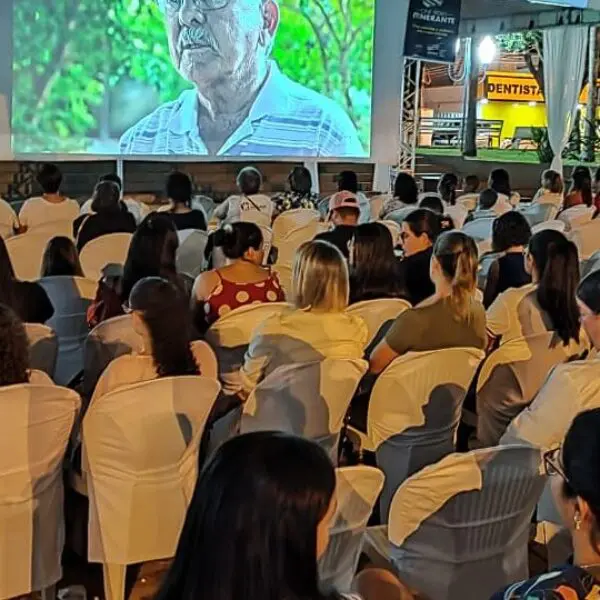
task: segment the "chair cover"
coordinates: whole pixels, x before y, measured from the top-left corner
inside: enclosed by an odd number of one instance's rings
[[[567,227],[565,221],[556,219],[554,220],[550,220],[539,224],[532,227],[532,234],[535,234],[541,231],[548,230],[553,230],[561,232],[561,233],[565,231]]]
[[[48,326],[40,324],[26,323],[25,327],[29,343],[29,352],[30,368],[42,371],[52,378],[54,378],[58,354],[58,339],[54,331]]]
[[[495,217],[482,217],[469,222],[464,225],[462,229],[462,232],[471,237],[477,242],[483,242],[492,239],[492,228]]]
[[[380,470],[366,466],[354,466],[336,469],[336,490],[337,512],[330,530],[330,540],[326,551],[319,563],[320,579],[323,590],[334,590],[339,593],[350,592],[353,579],[355,575],[363,545],[367,522],[383,486],[384,476]]]
[[[591,273],[599,269],[600,267],[600,251],[597,251],[591,256],[586,260],[581,262],[581,275],[582,279]]]
[[[469,212],[476,209],[479,198],[479,193],[467,193],[469,194],[464,194],[458,197],[456,202],[461,205]]]
[[[460,419],[463,401],[477,368],[484,356],[483,352],[473,348],[453,348],[421,353],[409,353],[395,360],[377,379],[370,399],[367,422],[367,433],[370,443],[376,452],[377,465],[385,472],[386,480],[381,500],[381,510],[382,522],[387,522],[390,502],[395,491],[406,478],[454,451],[456,433]]]
[[[377,220],[386,201],[390,199],[392,195],[386,194],[381,194],[369,198],[371,218],[373,220]]]
[[[554,204],[548,203],[539,203],[535,202],[522,208],[520,211],[527,220],[532,228],[543,223],[555,219],[559,209]]]
[[[207,224],[212,218],[216,205],[213,199],[207,196],[203,195],[193,197],[191,205],[192,209],[202,210],[205,215]]]
[[[178,272],[185,273],[195,278],[205,269],[206,263],[204,254],[208,241],[208,233],[200,230],[184,230],[178,232],[179,244],[176,261]]]
[[[369,337],[367,346],[370,346],[372,342],[383,327],[391,323],[403,312],[412,306],[408,301],[401,299],[375,299],[356,303],[352,305],[347,309],[347,313],[361,317],[367,325]]]
[[[257,223],[261,230],[263,238],[263,250],[264,254],[263,265],[267,265],[273,243],[273,234],[271,228],[268,226]]]
[[[395,248],[401,244],[401,236],[402,230],[401,226],[395,221],[391,219],[387,219],[389,220],[377,221],[381,224],[387,227],[392,237],[393,245]]]
[[[175,377],[160,379],[124,387],[110,393],[91,406],[83,420],[83,469],[86,476],[89,499],[88,560],[113,565],[125,565],[174,556],[180,532],[196,481],[199,446],[206,422],[220,388],[218,382],[204,377]]]
[[[199,340],[192,342],[191,346],[195,357],[199,363],[201,374],[202,376],[217,380],[218,378],[218,364],[216,356],[209,344],[204,341]]]
[[[55,386],[23,384],[0,388],[0,423],[4,423],[0,437],[0,580],[0,598],[10,598],[41,590],[57,583],[62,578],[61,559],[64,542],[63,489],[62,465],[69,437],[80,403],[78,395],[73,391]]]
[[[546,479],[541,473],[541,452],[521,445],[475,451],[467,454],[449,456],[408,479],[395,494],[391,507],[388,534],[391,545],[391,560],[401,580],[408,585],[437,600],[486,599],[510,583],[528,578],[528,541],[530,520]]]
[[[272,227],[275,246],[283,238],[287,236],[289,232],[307,225],[313,222],[321,220],[318,210],[306,209],[300,209],[295,209],[284,212],[274,219]]]
[[[276,273],[282,288],[285,294],[286,299],[291,301],[293,293],[293,287],[292,283],[293,275],[293,268],[291,265],[278,263],[273,266],[273,269]]]
[[[569,235],[570,240],[577,246],[580,260],[589,258],[599,250],[600,250],[600,219],[595,219],[587,223],[576,227],[573,227]]]
[[[512,420],[532,402],[552,370],[556,365],[579,357],[586,349],[586,341],[579,344],[573,342],[566,347],[554,332],[545,332],[524,338],[517,338],[504,343],[487,358],[479,375],[477,387],[477,438],[480,445],[487,446],[496,446]]]
[[[292,266],[295,254],[298,248],[304,243],[313,239],[318,234],[319,218],[319,212],[307,209],[299,209],[285,212],[275,219],[273,226],[273,244],[277,249],[277,263]]]
[[[57,221],[53,221],[32,227],[28,229],[27,234],[45,235],[48,242],[55,237],[66,237],[72,240],[74,239],[73,232],[73,220],[61,220]]]
[[[561,212],[556,218],[564,222],[568,231],[591,221],[596,210],[594,206],[590,207],[583,205],[577,205]]]
[[[412,212],[417,209],[418,209],[418,205],[414,204],[394,211],[390,213],[386,217],[386,221],[392,221],[401,226],[405,218]]]
[[[37,280],[40,276],[43,256],[45,250],[49,239],[47,235],[43,233],[38,234],[34,233],[27,233],[11,237],[5,240],[6,247],[17,279],[29,281]]]
[[[83,348],[89,332],[86,320],[86,310],[95,296],[97,285],[94,281],[80,277],[57,276],[53,277],[42,278],[39,282],[48,294],[54,308],[54,314],[47,324],[54,330],[58,338],[58,359],[54,375],[56,382],[60,385],[66,385],[79,373],[83,370]]]
[[[87,243],[82,250],[80,254],[80,260],[85,276],[91,279],[98,281],[102,276],[102,271],[106,265],[113,264],[124,265],[126,260],[131,240],[133,236],[129,233],[114,233],[101,236]]]
[[[10,237],[10,236],[14,230],[14,226],[18,224],[18,219],[16,214],[14,210],[10,204],[6,201],[0,198],[0,225],[2,230],[6,230],[10,234],[6,237]],[[4,234],[2,237],[4,238]]]
[[[337,463],[339,439],[346,413],[360,381],[369,367],[365,360],[325,359],[321,361],[302,364],[291,364],[277,368],[264,379],[251,394],[244,406],[241,431],[245,433],[253,431],[282,431],[312,439],[321,445],[328,453],[335,465]]]

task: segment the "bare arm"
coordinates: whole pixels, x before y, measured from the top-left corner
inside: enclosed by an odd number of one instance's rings
[[[370,372],[377,375],[381,373],[389,364],[400,355],[392,349],[384,339],[378,344],[369,357]]]

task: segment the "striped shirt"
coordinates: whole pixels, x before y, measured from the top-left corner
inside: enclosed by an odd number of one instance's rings
[[[282,73],[273,60],[270,65],[269,74],[250,111],[248,116],[217,152],[217,156],[269,156],[366,157],[354,124],[342,108],[333,101],[293,81]],[[174,101],[163,105],[128,130],[121,138],[120,149],[122,154],[150,155],[209,155],[208,150],[198,129],[198,99],[195,90],[186,90]]]

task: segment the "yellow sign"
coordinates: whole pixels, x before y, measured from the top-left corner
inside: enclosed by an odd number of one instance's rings
[[[544,102],[543,95],[534,77],[532,76],[517,76],[488,74],[484,82],[483,97],[490,101],[532,102]]]

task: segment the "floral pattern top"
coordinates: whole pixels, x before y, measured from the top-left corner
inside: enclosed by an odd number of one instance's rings
[[[306,194],[292,191],[285,192],[275,195],[272,199],[274,207],[274,215],[277,215],[289,210],[300,209],[307,209],[316,210],[319,198],[317,194],[311,193]]]

